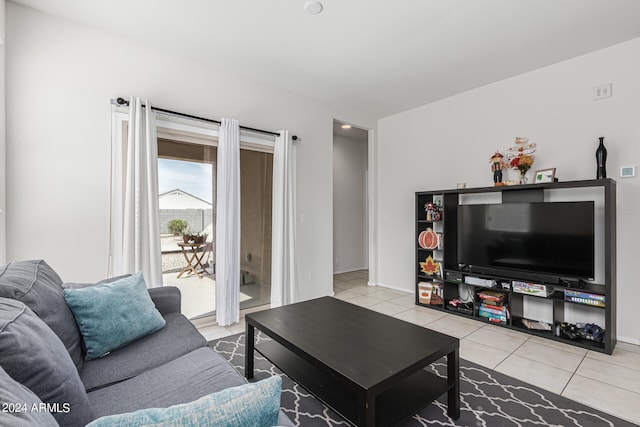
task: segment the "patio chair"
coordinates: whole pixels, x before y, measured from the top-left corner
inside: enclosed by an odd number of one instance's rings
[[[204,268],[211,267],[211,274],[215,274],[215,260],[214,247],[215,243],[213,241],[213,226],[214,225],[210,224],[201,232],[207,235],[205,243],[207,244],[202,249],[206,254],[203,263]]]

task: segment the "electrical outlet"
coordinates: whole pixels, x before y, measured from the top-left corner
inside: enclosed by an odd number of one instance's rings
[[[610,97],[612,96],[612,83],[607,83],[609,84],[606,84],[594,87],[593,92],[593,98],[594,100],[598,100]]]

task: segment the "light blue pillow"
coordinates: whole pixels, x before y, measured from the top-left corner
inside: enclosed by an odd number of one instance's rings
[[[189,403],[176,405],[166,408],[154,408],[144,409],[129,413],[106,416],[96,419],[85,427],[133,427],[150,426],[163,427],[176,426],[187,427],[191,426],[224,427],[269,427],[277,425],[280,405],[282,379],[278,376],[273,376],[258,382],[230,388],[208,395]]]
[[[85,361],[91,360],[103,356],[140,338],[163,328],[166,322],[156,308],[148,292],[142,273],[138,273],[109,283],[103,283],[93,286],[80,289],[64,289],[64,297],[74,316],[84,340],[86,351]]]

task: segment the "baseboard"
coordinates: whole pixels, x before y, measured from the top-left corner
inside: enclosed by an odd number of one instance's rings
[[[617,339],[618,342],[623,342],[629,344],[636,345],[640,346],[640,339],[629,338],[627,337],[622,337],[618,336]]]
[[[343,270],[334,270],[333,274],[335,275],[338,274],[342,274],[346,273],[355,272],[369,269],[366,267],[363,267],[359,268],[354,268]]]
[[[409,294],[414,294],[414,291],[412,291],[405,289],[392,286],[389,286],[381,283],[377,283],[369,282],[368,285],[371,286],[376,286],[384,288],[386,288],[402,292]]]

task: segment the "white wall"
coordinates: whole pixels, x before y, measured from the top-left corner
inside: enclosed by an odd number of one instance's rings
[[[333,157],[333,243],[334,273],[339,273],[363,269],[367,267],[366,237],[367,233],[366,222],[366,195],[367,147],[368,141],[350,138],[334,134]]]
[[[299,268],[303,299],[332,293],[332,235],[332,202],[331,165],[333,117],[339,116],[367,127],[376,126],[373,118],[355,112],[318,104],[299,96],[259,84],[95,30],[45,15],[9,2],[8,9],[7,81],[8,123],[8,259],[44,258],[68,281],[102,279],[107,273],[110,154],[110,99],[119,96],[141,95],[161,107],[212,118],[233,117],[248,126],[267,129],[287,129],[304,138],[298,149],[298,216],[305,214],[307,223],[298,225]]]
[[[557,178],[563,181],[593,179],[596,173],[595,152],[599,136],[604,136],[608,152],[607,168],[609,176],[618,179],[618,218],[617,254],[618,260],[618,339],[640,344],[640,326],[637,305],[640,300],[640,285],[637,278],[637,257],[640,238],[640,178],[626,179],[617,178],[619,166],[640,163],[640,38],[628,42],[463,93],[407,112],[382,119],[378,123],[378,189],[379,225],[378,283],[411,291],[414,286],[414,191],[455,188],[457,182],[466,182],[470,188],[493,185],[488,157],[497,149],[504,150],[512,144],[516,136],[527,136],[538,145],[534,170],[557,167]],[[592,87],[610,82],[613,84],[613,97],[597,101],[592,100]],[[509,172],[509,179],[515,179],[515,173]]]
[[[6,215],[5,210],[6,202],[6,139],[5,116],[5,45],[4,47],[5,37],[6,4],[5,0],[0,0],[0,265],[4,264],[6,259]]]

